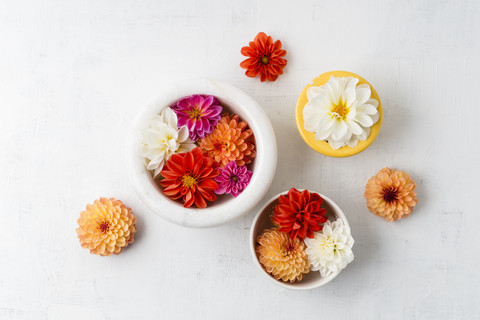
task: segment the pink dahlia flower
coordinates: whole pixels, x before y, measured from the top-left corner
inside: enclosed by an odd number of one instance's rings
[[[221,118],[222,107],[217,99],[210,95],[193,95],[189,97],[185,97],[181,99],[171,107],[177,115],[178,119],[178,126],[181,127],[186,125],[188,129],[190,139],[193,141],[203,138],[212,132],[215,126]]]
[[[215,193],[220,194],[230,194],[235,197],[236,197],[246,188],[249,183],[253,173],[247,169],[246,165],[240,166],[237,165],[236,161],[231,161],[222,169],[220,169],[220,174],[214,178],[217,183],[218,181],[218,187],[215,191]]]

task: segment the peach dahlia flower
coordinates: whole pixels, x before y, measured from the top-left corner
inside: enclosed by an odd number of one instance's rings
[[[366,186],[364,195],[367,200],[367,208],[376,215],[381,217],[390,222],[404,218],[410,215],[414,207],[418,201],[415,190],[416,184],[407,173],[396,169],[384,168],[378,172],[376,176],[370,178]]]
[[[119,200],[112,198],[100,198],[99,200],[95,200],[93,204],[88,204],[85,211],[82,211],[78,220],[79,227],[76,230],[82,247],[90,250],[90,254],[95,254],[103,256],[108,256],[112,254],[118,255],[125,247],[134,242],[134,235],[136,231],[136,217],[131,213],[131,209],[127,207]]]
[[[272,275],[277,280],[281,280],[285,282],[290,282],[301,281],[304,275],[310,272],[310,265],[306,251],[306,244],[297,237],[293,241],[287,233],[281,232],[276,229],[267,229],[257,239],[257,244],[256,251],[260,262],[266,271]]]

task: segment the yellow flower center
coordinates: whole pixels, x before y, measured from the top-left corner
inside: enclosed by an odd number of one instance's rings
[[[270,59],[266,56],[263,56],[261,59],[261,63],[265,65],[268,64],[269,60]]]
[[[345,103],[342,98],[337,104],[332,105],[331,111],[331,115],[335,118],[338,119],[345,120],[346,117],[349,111],[349,108],[347,108],[346,103]]]
[[[190,111],[190,114],[189,112],[191,118],[196,120],[196,119],[200,118],[202,114],[198,107],[195,107],[194,109]]]
[[[329,251],[333,248],[331,247],[335,247],[335,246],[332,239],[330,238],[326,238],[321,241],[320,246],[321,247],[323,251]]]
[[[196,178],[189,175],[186,175],[182,177],[182,182],[184,187],[190,188],[194,185],[197,185],[197,180]]]

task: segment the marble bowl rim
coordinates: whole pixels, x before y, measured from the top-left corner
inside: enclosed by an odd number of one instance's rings
[[[128,168],[130,180],[137,195],[144,204],[157,215],[173,223],[187,227],[196,228],[207,228],[220,226],[246,215],[260,202],[272,183],[276,168],[277,160],[277,148],[275,135],[270,120],[261,106],[249,95],[235,86],[219,81],[203,78],[197,78],[177,82],[162,90],[158,98],[140,110],[130,129],[127,145]],[[253,176],[249,185],[237,198],[227,199],[223,202],[203,209],[193,208],[184,208],[183,205],[170,199],[161,193],[154,183],[150,173],[146,169],[139,151],[141,130],[146,127],[150,118],[179,99],[192,94],[210,94],[215,96],[248,123],[255,134],[257,154],[254,164]]]

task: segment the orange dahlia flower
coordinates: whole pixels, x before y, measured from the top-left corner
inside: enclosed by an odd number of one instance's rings
[[[127,207],[119,200],[112,198],[101,198],[86,206],[86,211],[82,211],[78,220],[79,227],[76,231],[82,247],[90,250],[90,254],[95,254],[103,256],[108,256],[112,254],[118,255],[125,247],[134,242],[134,235],[136,231],[136,217],[131,213],[131,209]]]
[[[280,40],[273,42],[272,36],[267,36],[264,32],[258,33],[253,42],[249,42],[249,46],[244,46],[241,50],[241,54],[250,58],[241,62],[240,66],[244,69],[246,69],[245,74],[249,77],[256,77],[259,73],[262,82],[267,80],[271,81],[275,81],[279,75],[283,73],[283,69],[287,63],[287,59],[281,58],[286,55],[286,51],[281,49],[282,45]]]
[[[224,115],[218,123],[212,133],[203,139],[201,139],[199,144],[203,151],[217,163],[222,168],[231,161],[236,161],[238,166],[241,166],[250,163],[256,155],[252,129],[247,129],[247,123],[244,121],[239,121],[238,115]]]
[[[407,173],[396,169],[384,168],[378,172],[376,176],[370,178],[366,186],[364,195],[367,200],[367,208],[376,215],[381,217],[390,222],[404,218],[410,215],[414,207],[418,201],[415,190],[416,184]]]
[[[310,264],[305,250],[306,246],[303,241],[297,238],[293,240],[285,233],[281,232],[276,229],[267,229],[257,239],[256,253],[260,262],[267,272],[271,274],[276,280],[281,280],[285,282],[290,282],[301,281],[304,275],[310,271]]]
[[[198,146],[190,152],[177,154],[173,154],[168,160],[160,173],[164,178],[159,182],[163,188],[163,193],[174,200],[182,198],[184,203],[184,207],[188,208],[194,204],[199,208],[205,208],[207,205],[206,201],[215,201],[217,198],[214,192],[218,186],[217,182],[213,179],[219,174],[219,169],[214,166],[214,161],[210,158],[204,156],[200,148]]]

